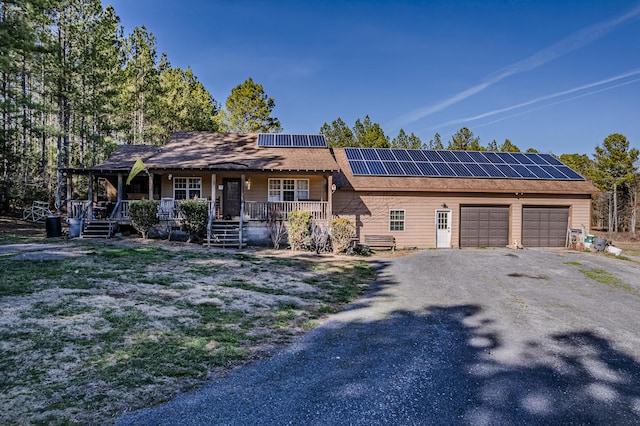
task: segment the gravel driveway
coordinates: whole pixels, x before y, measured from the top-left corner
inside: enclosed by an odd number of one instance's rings
[[[329,425],[416,424],[640,424],[640,264],[600,255],[577,252],[499,249],[495,250],[427,250],[396,259],[379,259],[380,279],[367,296],[271,358],[240,369],[196,391],[181,395],[163,406],[137,412],[119,419],[119,424]]]

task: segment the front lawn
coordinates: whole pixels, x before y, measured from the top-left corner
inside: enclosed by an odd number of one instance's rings
[[[337,312],[346,303],[361,295],[376,274],[370,265],[355,258],[313,255],[286,251],[235,251],[206,249],[188,244],[133,240],[93,243],[76,240],[42,251],[35,246],[26,250],[5,250],[0,259],[0,407],[0,424],[104,424],[127,411],[158,404],[235,366],[270,354],[279,346],[316,325],[329,313]]]

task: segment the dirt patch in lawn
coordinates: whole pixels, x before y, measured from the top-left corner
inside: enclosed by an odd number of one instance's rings
[[[105,242],[89,242],[80,240],[48,239],[32,234],[29,241],[12,238],[15,244],[0,244],[0,407],[0,423],[103,424],[130,410],[157,404],[216,375],[222,374],[238,365],[269,355],[280,345],[316,326],[347,303],[360,295],[374,278],[375,270],[359,258],[266,250],[214,250],[188,244],[129,239]]]

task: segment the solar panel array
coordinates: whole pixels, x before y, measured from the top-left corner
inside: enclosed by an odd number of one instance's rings
[[[583,177],[549,154],[464,151],[431,150],[388,149],[376,148],[345,148],[345,153],[353,175],[370,176],[453,177],[478,178],[500,178],[562,180],[584,180]]]
[[[324,135],[292,134],[258,134],[258,147],[313,147],[326,148],[327,144]]]

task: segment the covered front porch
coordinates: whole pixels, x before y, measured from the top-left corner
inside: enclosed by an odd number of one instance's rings
[[[268,243],[268,221],[273,218],[286,221],[292,211],[309,211],[314,221],[328,224],[332,217],[332,195],[334,188],[331,175],[310,174],[304,175],[295,175],[259,173],[211,173],[180,170],[148,170],[134,178],[128,185],[124,182],[127,175],[124,171],[88,171],[89,189],[87,199],[73,199],[67,201],[67,214],[69,219],[79,219],[83,225],[81,236],[93,235],[94,237],[109,238],[121,227],[131,224],[129,209],[131,202],[144,199],[158,200],[158,216],[162,229],[178,229],[183,218],[179,207],[182,202],[195,199],[207,204],[208,215],[207,240],[212,245],[216,245],[216,241],[223,241],[224,246]],[[73,181],[69,176],[69,188]],[[222,236],[215,235],[218,231]]]

